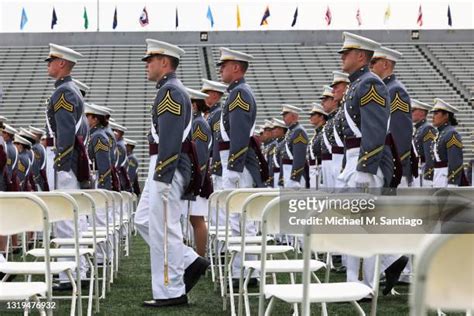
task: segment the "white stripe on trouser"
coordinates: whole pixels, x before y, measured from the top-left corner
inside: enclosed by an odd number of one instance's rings
[[[54,172],[54,164],[55,154],[53,150],[51,149],[54,147],[47,147],[46,150],[46,158],[45,156],[46,162],[46,166],[47,180],[49,187],[51,191],[55,189],[54,183],[55,179]]]
[[[60,238],[74,238],[74,223],[71,219],[66,221],[62,221],[56,222],[53,226],[53,232],[55,237]],[[76,190],[81,188],[73,171],[68,172],[71,177],[68,181],[58,181],[57,188],[59,190]],[[87,231],[88,227],[86,215],[80,215],[78,224],[79,228],[79,238],[83,237],[82,236],[82,232]],[[85,258],[81,256],[80,261],[80,267],[81,279],[85,279],[89,266]],[[59,276],[60,281],[65,282],[69,282],[69,279],[66,273],[60,273]],[[58,258],[58,261],[70,261],[70,258]],[[61,247],[68,248],[74,247],[72,246],[63,246]]]
[[[447,187],[448,183],[448,167],[444,167],[442,168],[434,168],[433,183],[433,187],[438,188],[440,188]]]
[[[353,148],[346,151],[346,164],[343,172],[339,175],[338,179],[344,182],[346,188],[356,188],[355,176],[357,171],[357,164],[359,156],[360,148]],[[348,256],[346,257],[347,271],[347,282],[353,282],[358,281],[360,257]],[[370,287],[373,287],[373,282],[375,263],[375,256],[374,256],[363,259],[363,268],[364,278],[363,282]],[[377,174],[372,177],[369,187],[374,188],[379,188],[383,186],[383,175],[381,169],[378,167]],[[381,258],[381,271],[383,271],[401,256],[383,255]]]
[[[228,155],[228,151],[220,151],[223,173],[223,189],[229,189],[236,188],[235,184],[231,183],[228,179],[227,174]],[[253,180],[252,176],[248,170],[244,167],[243,171],[240,175],[239,182],[239,188],[253,188]],[[233,236],[241,236],[240,227],[240,214],[230,214],[229,221],[230,227],[232,231]],[[232,266],[232,274],[233,278],[239,278],[240,274],[240,269],[242,262],[242,258],[240,254],[237,254],[234,259]],[[256,236],[257,230],[255,223],[250,221],[246,222],[245,232],[246,236]],[[246,255],[246,260],[257,260],[257,255]],[[260,274],[254,271],[253,275],[251,276],[256,277]],[[225,221],[221,223],[225,226]]]
[[[283,164],[282,166],[283,170],[284,184],[286,188],[289,182],[290,184],[291,179],[292,165],[290,164]],[[305,180],[303,176],[301,176],[299,183],[301,188],[304,188],[305,186]]]
[[[182,233],[180,220],[182,207],[185,207],[185,201],[181,200],[181,196],[184,190],[184,180],[180,172],[176,170],[171,185],[168,204],[168,246],[168,258],[169,284],[165,287],[164,280],[164,235],[163,216],[164,207],[162,194],[158,192],[157,183],[153,178],[157,155],[150,156],[148,177],[140,199],[135,216],[135,224],[140,234],[148,244],[150,248],[150,254],[152,281],[152,290],[154,299],[166,299],[179,297],[185,294],[185,287],[183,277],[186,263],[190,264],[197,258],[197,254],[189,247],[185,246],[182,239]]]
[[[332,155],[331,166],[333,174],[334,187],[336,188],[339,187],[338,181],[338,177],[341,172],[344,155],[342,154],[335,154],[333,153]]]
[[[334,188],[335,186],[335,181],[334,177],[333,168],[331,161],[332,160],[322,160],[321,165],[322,186],[325,188]]]

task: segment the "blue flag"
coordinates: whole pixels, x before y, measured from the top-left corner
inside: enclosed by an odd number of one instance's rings
[[[267,6],[262,18],[260,25],[268,25],[268,21],[267,20],[269,16],[270,18],[270,14],[269,7]]]
[[[117,13],[117,7],[115,7],[114,15],[113,20],[113,29],[117,29],[116,28],[118,24]]]
[[[21,21],[20,25],[20,29],[23,30],[25,26],[28,21],[28,20],[25,9],[23,8],[22,7]]]
[[[52,30],[57,23],[57,19],[58,21],[57,17],[54,6],[53,8],[52,17],[51,26],[51,28]]]
[[[177,29],[179,25],[178,14],[178,10],[176,6],[175,22],[175,28]]]
[[[298,7],[296,7],[296,9],[294,13],[293,21],[292,22],[291,27],[294,27],[297,21],[298,13]]]
[[[206,16],[209,21],[210,21],[211,27],[211,29],[214,25],[214,20],[210,6],[209,4],[208,7],[207,14]]]
[[[448,25],[451,26],[452,26],[452,18],[449,4],[448,7],[447,15],[448,19]]]

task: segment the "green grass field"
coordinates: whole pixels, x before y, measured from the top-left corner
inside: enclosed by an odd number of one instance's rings
[[[190,304],[185,307],[181,307],[158,309],[153,309],[142,307],[142,302],[151,298],[149,251],[147,246],[140,236],[135,236],[132,241],[130,256],[122,259],[118,275],[106,299],[101,302],[99,315],[117,316],[122,315],[130,316],[141,315],[160,315],[173,316],[204,315],[208,316],[219,315],[229,315],[231,313],[222,311],[222,300],[219,294],[214,291],[210,275],[201,279],[188,296]],[[378,303],[378,315],[408,315],[409,311],[408,302],[408,286],[400,285],[395,288],[402,295],[394,296],[380,297]],[[355,309],[348,303],[328,304],[329,315],[356,315]],[[292,309],[290,305],[279,301],[273,310],[273,315],[291,315]],[[69,301],[58,301],[58,307],[55,311],[55,315],[69,315]],[[331,273],[331,281],[341,281],[345,280],[345,274],[337,273]],[[251,299],[252,315],[257,315],[258,302],[255,297]],[[0,315],[21,315],[19,311],[14,312],[8,311],[3,307],[0,311]],[[320,305],[312,304],[312,315],[320,315]],[[370,303],[360,304],[367,313],[370,309]],[[83,304],[84,314],[88,303],[84,300]],[[318,276],[322,281],[324,272],[320,272]],[[282,281],[287,280],[286,276],[281,276]]]

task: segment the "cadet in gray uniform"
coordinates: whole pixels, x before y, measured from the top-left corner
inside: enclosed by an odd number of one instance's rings
[[[46,168],[46,149],[41,143],[41,137],[47,133],[44,130],[30,126],[29,125],[29,130],[35,137],[35,142],[31,149],[34,153],[34,157],[33,170],[34,180],[36,184],[38,191],[49,191],[49,187],[47,179]]]
[[[306,132],[302,125],[298,122],[301,109],[292,105],[284,104],[281,113],[283,120],[287,126],[288,130],[285,136],[285,144],[284,149],[281,153],[281,164],[283,175],[285,188],[304,188],[305,184],[303,175],[306,163],[306,157],[308,142],[308,137]]]
[[[454,127],[458,125],[455,115],[459,109],[436,97],[434,106],[431,112],[433,112],[433,126],[437,128],[438,134],[433,144],[434,166],[433,187],[446,187],[469,186],[468,182],[464,172],[463,159],[463,145],[461,137]]]
[[[26,157],[28,160],[28,168],[26,168],[23,175],[20,175],[20,164],[19,167],[19,171],[20,185],[21,191],[38,191],[37,186],[35,182],[34,175],[35,154],[32,148],[36,143],[36,136],[24,128],[20,128],[19,136],[21,136],[22,140],[26,140],[28,143],[20,141],[15,144],[19,152],[19,153],[24,152],[26,153]],[[19,159],[19,164],[20,162],[24,165],[26,165],[25,158]],[[19,158],[24,155],[23,154],[19,154]]]
[[[321,154],[321,173],[324,187],[332,189],[335,188],[336,183],[336,179],[339,174],[339,170],[334,166],[339,166],[341,165],[343,150],[338,150],[336,154],[339,156],[333,156],[333,146],[337,146],[334,135],[334,119],[338,109],[337,108],[338,104],[334,99],[334,95],[330,86],[324,86],[322,96],[320,97],[322,106],[327,115],[327,120],[322,132]],[[333,164],[333,159],[335,160]]]
[[[17,173],[18,153],[17,149],[13,143],[14,135],[18,133],[18,131],[8,124],[4,124],[4,128],[2,133],[6,148],[6,158],[7,156],[6,164],[6,168],[4,176],[6,183],[7,191],[19,191],[20,189],[19,181]]]
[[[200,267],[198,256],[191,248],[184,245],[180,220],[182,211],[185,206],[182,198],[191,180],[191,135],[192,115],[191,102],[183,85],[176,75],[176,71],[180,58],[184,54],[184,50],[168,43],[147,39],[147,52],[142,60],[146,62],[148,80],[157,82],[157,91],[151,113],[151,127],[150,160],[148,176],[135,216],[135,224],[140,234],[148,244],[150,248],[153,300],[143,302],[145,306],[158,307],[187,304],[186,289],[190,290],[192,286],[185,286],[196,282],[200,275],[193,273],[186,275],[186,271],[193,271],[196,266]]]
[[[368,67],[374,51],[379,48],[380,44],[364,37],[344,31],[344,44],[340,51],[343,71],[350,74],[349,78],[351,82],[347,91],[344,107],[345,119],[343,128],[345,139],[345,156],[346,164],[343,171],[339,177],[345,184],[346,188],[377,188],[388,186],[392,182],[393,163],[390,149],[385,144],[390,114],[388,90],[380,78],[370,72]],[[403,257],[397,260],[398,256],[384,256],[381,266],[386,275],[386,286],[383,290],[384,294],[389,293],[398,279],[409,258]],[[347,281],[358,281],[360,258],[347,255]],[[374,273],[375,257],[364,258],[364,281],[368,286],[372,286]]]
[[[52,186],[50,182],[50,188],[61,189],[80,189],[80,182],[89,182],[90,174],[87,153],[84,143],[88,135],[88,129],[84,113],[83,97],[79,89],[72,81],[71,72],[77,61],[82,55],[72,49],[54,44],[50,44],[49,56],[45,60],[48,65],[48,75],[56,80],[55,89],[49,100],[46,111],[46,119],[48,130],[48,136],[53,139],[55,150],[54,164],[48,164],[47,168],[54,168],[54,172],[47,173],[56,175]],[[62,221],[56,223],[53,230],[56,237],[63,238],[69,238],[74,236],[73,221]],[[65,273],[60,273],[61,285],[56,289],[60,290],[69,290],[71,286]],[[80,232],[87,230],[87,221],[85,216],[80,216]],[[83,257],[81,263],[81,277],[86,278],[87,265]]]
[[[264,155],[267,162],[268,168],[268,178],[266,184],[267,187],[274,187],[274,173],[273,169],[275,165],[273,161],[274,151],[277,144],[277,142],[273,136],[273,128],[274,130],[273,119],[268,125],[270,129],[271,134]]]
[[[89,158],[92,164],[92,168],[95,172],[95,188],[110,190],[112,189],[111,169],[112,169],[109,152],[110,150],[108,137],[105,132],[105,128],[107,124],[105,117],[108,114],[102,109],[92,104],[86,104],[85,112],[90,129],[90,136],[88,146],[88,152]]]
[[[323,128],[325,127],[328,114],[319,103],[313,103],[312,108],[310,112],[310,122],[315,128],[314,134],[309,142],[308,149],[308,156],[310,179],[310,188],[319,189],[323,179],[321,180],[319,166],[320,168],[322,160],[323,132]]]
[[[221,47],[221,56],[218,64],[223,83],[229,84],[228,90],[229,95],[222,109],[220,124],[220,131],[222,140],[219,145],[223,174],[223,189],[258,187],[263,187],[266,180],[266,162],[261,160],[258,155],[262,158],[257,142],[253,139],[257,107],[253,92],[246,82],[244,77],[250,61],[254,58],[251,55]],[[233,263],[232,271],[234,287],[238,286],[240,273],[241,256],[237,255]],[[240,236],[240,214],[232,214],[230,220],[233,235]],[[250,236],[256,235],[256,225],[247,221],[246,234]],[[252,278],[249,285],[257,285],[257,280]],[[249,255],[249,260],[257,257]],[[253,276],[258,275],[254,272]]]
[[[382,46],[376,50],[371,61],[371,70],[381,78],[388,89],[390,102],[390,125],[389,129],[394,141],[402,167],[402,176],[399,187],[407,187],[412,185],[413,178],[411,162],[412,134],[411,102],[410,97],[405,87],[395,75],[393,72],[397,62],[402,56],[401,52],[388,48]]]
[[[127,131],[127,128],[114,122],[110,122],[109,124],[111,128],[115,135],[116,144],[117,148],[116,155],[116,163],[115,167],[119,176],[120,190],[131,192],[132,191],[131,184],[127,171],[128,167],[128,160],[125,145],[123,138],[124,133]]]
[[[133,193],[134,193],[138,196],[140,195],[141,191],[138,178],[138,172],[139,164],[138,160],[133,152],[133,151],[137,144],[137,142],[127,138],[124,138],[125,142],[127,151],[128,159],[129,162],[128,171],[129,178],[132,185]]]
[[[281,159],[282,153],[285,149],[285,136],[287,132],[288,128],[285,123],[285,122],[279,119],[273,118],[272,121],[273,127],[272,132],[272,136],[275,141],[275,146],[271,152],[271,156],[273,171],[273,188],[279,188],[277,187],[284,188],[284,183],[283,174],[281,171]]]
[[[3,116],[0,116],[0,192],[3,192],[7,190],[6,181],[6,175],[5,177],[7,159],[6,146],[3,136],[4,122],[6,122],[7,118]],[[2,248],[0,249],[4,249],[2,244]]]
[[[18,176],[20,183],[20,191],[28,192],[29,191],[33,191],[32,183],[30,181],[29,177],[31,170],[32,163],[31,158],[30,150],[32,143],[18,134],[16,134],[13,142],[17,149],[18,153],[18,159],[17,166]]]
[[[207,108],[205,101],[208,95],[199,91],[187,88],[187,91],[190,96],[193,110],[192,139],[196,146],[197,156],[201,175],[200,194],[195,196],[195,200],[190,203],[191,207],[190,212],[190,222],[193,228],[195,248],[197,253],[201,256],[205,255],[207,243],[207,228],[205,218],[208,213],[208,192],[205,193],[204,185],[208,170],[208,164],[212,143],[212,133],[210,127],[204,118],[202,114]]]
[[[412,119],[414,124],[413,141],[413,150],[414,160],[416,164],[415,167],[418,172],[418,177],[413,182],[413,186],[418,187],[432,187],[433,183],[434,165],[434,160],[432,150],[432,145],[437,133],[437,129],[427,122],[427,117],[428,111],[432,109],[432,106],[414,99],[411,99]]]

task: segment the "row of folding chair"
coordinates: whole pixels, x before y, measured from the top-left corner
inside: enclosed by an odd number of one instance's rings
[[[317,199],[325,199],[332,194],[325,192],[297,192],[288,197],[273,189],[239,189],[214,192],[209,199],[209,216],[218,219],[217,213],[224,204],[226,216],[225,223],[218,224],[218,220],[209,230],[209,254],[211,261],[211,272],[215,287],[220,286],[224,310],[230,300],[231,315],[237,315],[232,286],[231,263],[236,253],[240,253],[243,259],[248,253],[261,255],[258,261],[244,261],[240,273],[238,312],[239,316],[245,311],[246,315],[252,315],[248,298],[247,284],[253,269],[260,272],[259,306],[258,315],[270,315],[277,298],[293,305],[294,314],[298,316],[298,305],[302,306],[302,315],[309,315],[310,307],[309,303],[321,303],[322,315],[327,315],[327,304],[335,302],[351,302],[359,314],[366,314],[357,301],[367,296],[372,296],[371,314],[375,315],[377,308],[378,286],[380,274],[375,272],[373,288],[354,282],[329,283],[331,253],[342,253],[361,257],[376,256],[376,272],[380,269],[380,256],[386,254],[413,254],[417,260],[415,279],[415,295],[418,299],[412,303],[413,315],[420,315],[420,306],[424,306],[416,291],[426,278],[426,265],[427,256],[422,250],[425,244],[433,240],[439,243],[450,238],[445,235],[428,235],[423,231],[413,234],[389,234],[379,231],[375,234],[327,234],[308,232],[304,233],[304,243],[303,260],[286,260],[285,252],[295,249],[268,244],[272,235],[280,233],[281,206],[289,199],[303,198],[309,195]],[[399,189],[396,196],[377,196],[377,213],[408,215],[413,217],[430,218],[438,209],[440,219],[444,216],[441,204],[446,205],[446,196],[450,196],[450,203],[464,210],[472,210],[472,188],[459,188],[448,191],[439,189],[411,188],[409,190]],[[462,310],[471,310],[474,306],[464,303],[461,297],[473,297],[473,258],[472,235],[461,235],[465,246],[471,241],[470,251],[463,251],[463,266],[456,270],[460,276],[459,281],[445,279],[454,288],[461,280],[464,292],[446,304],[439,306],[440,301],[432,300],[432,307],[451,309],[455,307]],[[254,236],[229,236],[229,214],[241,214],[241,228],[244,228],[247,220],[257,221],[261,223],[260,243]],[[364,194],[339,194],[332,196],[338,199],[369,199],[372,195]],[[291,284],[276,284],[275,273],[289,273]],[[311,259],[311,254],[320,252],[326,253],[327,262]],[[314,272],[326,267],[324,284],[320,282]],[[294,273],[302,273],[304,284],[295,284]],[[266,274],[272,274],[274,283],[266,285]],[[284,260],[270,260],[275,253],[283,256]],[[472,217],[464,219],[472,232]],[[456,254],[451,254],[448,261],[456,263]],[[221,262],[221,249],[225,252],[224,263]],[[439,286],[436,295],[441,296],[443,292]],[[439,227],[433,227],[433,232],[440,233]],[[439,274],[450,275],[438,268]],[[264,299],[270,299],[267,308]],[[448,266],[442,266],[448,270],[453,270]],[[311,284],[311,277],[317,282]],[[453,293],[459,293],[453,289]]]
[[[89,288],[87,314],[92,315],[93,300],[95,304],[95,312],[99,312],[99,298],[105,299],[105,294],[110,288],[110,284],[117,275],[119,260],[123,255],[128,256],[130,247],[130,241],[133,210],[137,203],[137,197],[131,193],[125,192],[120,193],[103,190],[78,190],[76,191],[64,191],[25,193],[1,193],[0,198],[4,198],[19,206],[10,210],[21,208],[23,200],[25,204],[31,204],[30,200],[40,199],[45,206],[49,216],[48,230],[43,230],[43,248],[35,248],[26,252],[24,241],[24,261],[28,255],[34,257],[36,262],[6,262],[0,263],[0,271],[6,274],[4,281],[11,274],[20,274],[28,276],[27,281],[20,284],[12,283],[0,283],[2,287],[23,287],[30,283],[32,275],[43,274],[50,259],[69,258],[68,261],[58,261],[49,263],[48,280],[52,281],[52,274],[66,272],[73,288],[71,296],[53,297],[51,284],[47,288],[47,299],[71,299],[71,315],[82,315],[82,303],[80,269],[80,257],[84,258],[90,267]],[[74,238],[54,238],[50,240],[51,229],[50,225],[63,220],[71,220],[74,224]],[[90,224],[88,232],[83,232],[79,239],[78,220],[80,216],[87,216]],[[2,215],[2,222],[7,230],[14,219]],[[99,266],[97,260],[97,255],[100,251],[102,255],[102,277],[99,277]],[[103,213],[101,217],[106,222],[96,226],[99,212]],[[2,209],[8,210],[11,205],[7,203],[1,203]],[[12,298],[4,297],[2,292],[0,300],[7,300]],[[102,282],[100,297],[98,281]],[[76,280],[72,276],[72,271],[76,271]],[[45,298],[45,293],[41,292],[37,294]],[[55,246],[61,248],[50,248],[50,243]],[[1,231],[0,235],[9,235]],[[47,310],[49,314],[53,310]]]

